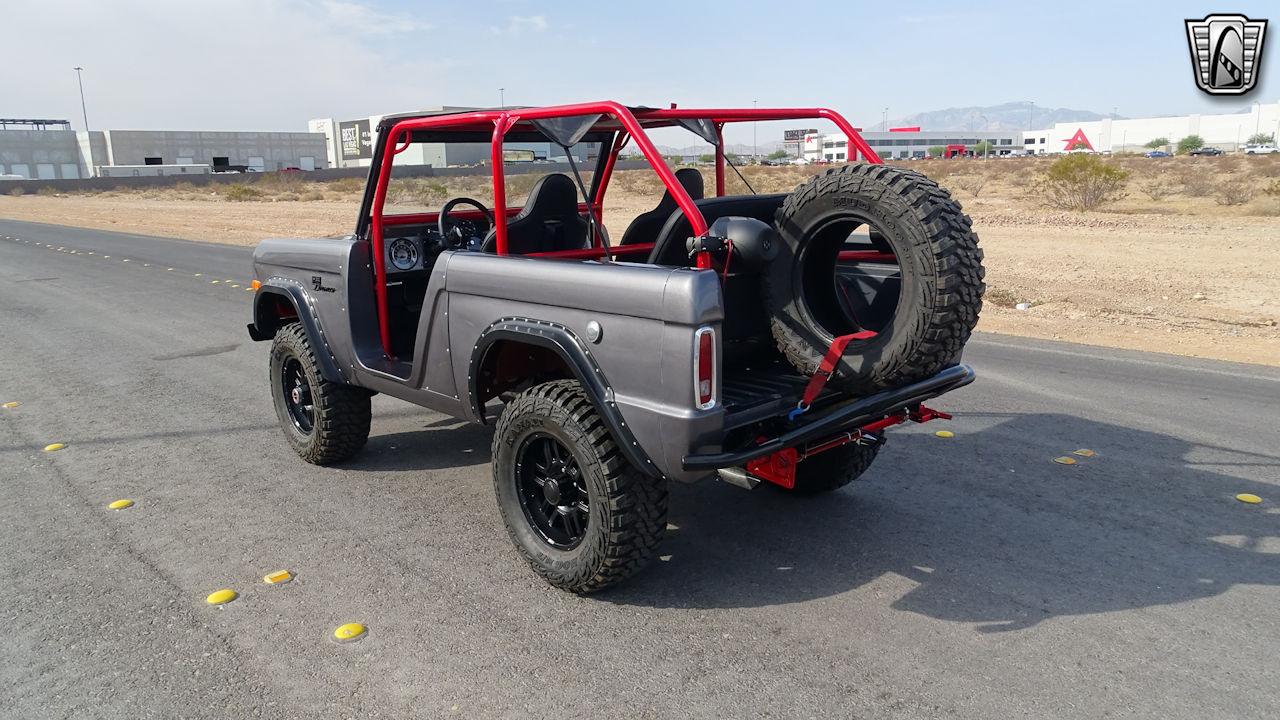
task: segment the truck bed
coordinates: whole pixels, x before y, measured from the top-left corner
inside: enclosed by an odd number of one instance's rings
[[[785,361],[779,359],[735,368],[726,368],[721,388],[721,399],[726,412],[725,430],[735,429],[763,419],[783,414],[796,407],[810,378],[797,372]],[[839,395],[828,387],[819,396],[814,405]]]

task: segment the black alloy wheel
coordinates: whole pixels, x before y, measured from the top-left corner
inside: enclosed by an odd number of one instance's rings
[[[289,358],[283,365],[281,371],[281,387],[284,394],[284,402],[290,418],[297,429],[304,434],[310,434],[314,428],[315,418],[315,410],[311,387],[300,361],[296,358]]]
[[[588,494],[581,470],[571,451],[548,433],[538,432],[525,439],[516,455],[516,477],[520,504],[526,518],[545,543],[559,550],[570,550],[581,543],[590,521],[590,507]]]

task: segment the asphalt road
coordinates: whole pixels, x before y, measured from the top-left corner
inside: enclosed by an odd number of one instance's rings
[[[499,524],[487,464],[490,433],[385,397],[376,397],[373,435],[362,456],[338,470],[301,463],[281,438],[267,391],[267,346],[247,340],[249,250],[0,220],[0,400],[22,403],[0,413],[0,618],[0,718],[346,717],[462,717],[1265,718],[1280,708],[1280,448],[1280,372],[1272,369],[980,335],[966,353],[980,380],[937,404],[956,413],[951,440],[933,436],[942,423],[897,430],[865,480],[829,497],[806,500],[712,483],[677,487],[660,560],[626,586],[586,599],[548,588],[521,563]],[[328,640],[335,626],[352,620],[368,624],[367,638],[347,645]],[[205,595],[227,586],[242,596],[220,610],[206,605]],[[298,574],[290,585],[266,586],[261,576],[284,567]],[[1070,467],[1050,461],[1080,447],[1098,453]],[[119,497],[137,500],[128,511],[105,508]],[[1259,506],[1233,499],[1245,491],[1265,498]]]

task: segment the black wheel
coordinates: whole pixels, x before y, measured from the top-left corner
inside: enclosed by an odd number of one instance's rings
[[[797,494],[810,495],[833,491],[845,486],[862,475],[870,466],[878,454],[880,444],[876,443],[865,445],[850,443],[803,459],[796,467],[796,485],[789,491]]]
[[[370,429],[371,413],[370,393],[364,389],[324,380],[304,329],[296,322],[279,329],[274,337],[270,358],[271,385],[275,409],[285,437],[301,458],[313,464],[326,465],[346,460],[356,454],[366,443]]]
[[[658,545],[666,526],[667,492],[665,481],[644,475],[628,463],[577,381],[561,380],[538,385],[517,395],[505,408],[495,431],[492,450],[492,467],[499,510],[516,548],[536,572],[557,588],[579,593],[593,592],[626,579],[644,567]]]
[[[865,394],[919,380],[957,363],[981,311],[983,284],[982,254],[969,219],[946,191],[917,171],[882,165],[854,164],[827,171],[797,188],[786,200],[774,219],[782,240],[779,255],[764,276],[764,294],[774,338],[786,358],[802,373],[813,374],[834,337],[872,329],[877,336],[849,344],[830,382],[849,392]],[[875,307],[874,318],[856,316],[840,255],[863,228],[875,246],[894,262],[880,269],[897,278],[895,297],[872,299],[868,304]]]

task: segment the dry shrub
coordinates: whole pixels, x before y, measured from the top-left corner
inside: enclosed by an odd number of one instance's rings
[[[989,182],[991,178],[990,174],[985,172],[980,172],[974,174],[958,175],[951,179],[950,184],[963,190],[970,193],[974,198],[978,197],[980,193]]]
[[[427,207],[441,204],[449,195],[448,187],[436,181],[420,178],[394,178],[389,187],[389,199],[393,204],[404,205],[419,205]]]
[[[1267,155],[1243,157],[1250,171],[1260,177],[1273,178],[1280,178],[1280,153]]]
[[[56,189],[50,186],[43,186],[37,190],[36,195],[43,197],[55,197],[59,195]]]
[[[347,193],[360,193],[364,190],[365,182],[363,179],[355,177],[348,177],[330,181],[326,184],[328,190],[336,192]]]
[[[300,196],[300,200],[305,201],[321,201],[325,200],[325,194],[318,191],[312,191]]]
[[[1207,197],[1214,192],[1215,182],[1210,174],[1194,170],[1189,170],[1182,173],[1180,181],[1182,194],[1189,197]]]
[[[8,191],[8,195],[15,197],[19,197],[25,194],[25,190],[20,186],[16,186]]]
[[[235,183],[226,186],[223,192],[223,196],[228,200],[238,202],[256,200],[261,199],[263,193],[258,189],[252,186],[240,183]]]
[[[263,193],[278,192],[295,192],[306,182],[302,173],[290,172],[272,172],[261,174],[255,184]]]
[[[1047,203],[1053,207],[1080,211],[1091,210],[1124,197],[1124,187],[1130,172],[1090,154],[1074,154],[1055,160],[1045,171],[1036,188]]]
[[[1139,191],[1153,201],[1161,201],[1177,192],[1177,187],[1171,179],[1163,174],[1141,180],[1136,184]]]
[[[1222,206],[1232,206],[1248,204],[1256,195],[1258,190],[1256,182],[1247,177],[1235,177],[1216,184],[1213,193],[1214,202]]]

